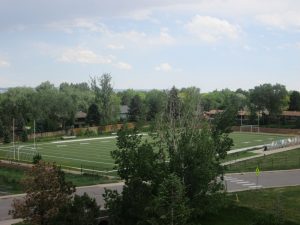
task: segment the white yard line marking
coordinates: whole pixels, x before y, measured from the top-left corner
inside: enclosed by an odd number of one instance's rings
[[[263,140],[254,140],[257,142],[261,142]]]
[[[80,143],[80,145],[87,145],[91,143],[89,143]]]
[[[256,185],[252,186],[247,186],[250,188],[262,188],[262,186],[260,185]]]
[[[252,186],[256,184],[254,183],[250,183],[246,184],[241,184],[244,186]]]
[[[67,145],[57,145],[58,149],[60,147],[67,147]]]
[[[83,159],[78,159],[66,157],[61,157],[49,155],[43,154],[44,157],[57,158],[62,159],[66,159],[75,161],[90,162],[100,164],[115,165],[114,163],[108,163],[96,161],[85,160]]]
[[[247,181],[240,181],[242,182],[237,182],[237,184],[249,184],[249,182]]]
[[[246,144],[251,143],[247,141],[242,143]]]
[[[64,143],[79,142],[89,141],[98,140],[114,139],[116,139],[117,136],[110,136],[108,137],[89,138],[84,139],[68,140],[58,141],[50,142],[54,144]],[[139,135],[143,136],[147,136],[149,134],[145,133],[140,133]]]

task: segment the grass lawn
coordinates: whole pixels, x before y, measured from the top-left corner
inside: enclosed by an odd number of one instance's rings
[[[107,137],[103,137],[62,141],[41,142],[37,143],[37,150],[42,156],[43,160],[54,162],[65,167],[75,167],[79,169],[83,168],[105,172],[110,172],[114,173],[113,169],[115,165],[110,153],[112,150],[116,149],[116,141],[115,136],[109,136]],[[242,133],[237,132],[230,134],[234,141],[234,149],[242,148],[266,144],[279,139],[287,138],[287,136],[252,133]],[[33,143],[20,143],[17,147],[18,150],[14,153],[12,149],[12,145],[4,145],[0,146],[0,158],[9,159],[19,158],[23,161],[32,161],[32,156],[37,152],[33,148]],[[238,156],[236,155],[232,157]],[[237,157],[243,156],[241,155]]]
[[[14,194],[23,193],[23,191],[22,187],[20,183],[21,179],[25,176],[25,171],[19,168],[10,168],[3,166],[0,165],[0,195]],[[82,175],[72,174],[66,173],[66,179],[67,181],[71,181],[75,186],[84,186],[97,184],[112,183],[118,181],[117,179],[109,179],[105,177],[93,175]]]
[[[265,156],[240,162],[227,166],[227,171],[230,172],[240,172],[255,171],[256,166],[259,166],[260,170],[266,171],[271,170],[297,169],[300,168],[300,149],[294,149],[296,150],[292,150],[288,151]]]
[[[297,187],[291,187],[268,189],[264,189],[251,191],[239,192],[237,194],[240,202],[236,202],[236,193],[230,194],[229,193],[228,197],[231,203],[225,208],[221,210],[219,214],[215,215],[208,215],[205,219],[201,224],[204,225],[252,225],[254,218],[261,217],[266,217],[266,215],[272,213],[275,206],[277,203],[281,209],[282,208],[284,218],[288,220],[285,225],[300,225],[300,216],[299,212],[300,206],[300,186]]]
[[[244,152],[240,152],[227,155],[225,159],[220,162],[226,162],[239,159],[252,156],[257,155],[257,153],[255,153],[247,151],[242,151]]]

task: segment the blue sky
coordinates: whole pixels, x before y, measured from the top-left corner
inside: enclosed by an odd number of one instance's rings
[[[169,88],[173,85],[179,87],[198,86],[203,92],[226,88],[235,89],[239,88],[248,89],[263,83],[280,83],[286,85],[289,90],[300,90],[299,74],[300,70],[300,0],[294,0],[129,0],[125,1],[115,0],[106,1],[100,0],[0,0],[0,87],[23,86],[35,86],[47,80],[57,85],[62,82],[78,82],[89,81],[89,77],[108,73],[112,74],[114,87],[118,89],[131,88],[140,89]]]

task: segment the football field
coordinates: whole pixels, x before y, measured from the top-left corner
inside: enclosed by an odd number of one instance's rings
[[[80,139],[65,140],[63,141],[45,142],[37,143],[36,149],[33,148],[33,144],[27,144],[21,143],[16,145],[16,151],[12,151],[12,145],[0,145],[0,158],[5,159],[14,159],[24,161],[32,161],[32,156],[38,152],[42,155],[43,160],[51,162],[55,162],[59,165],[66,167],[81,169],[81,168],[100,171],[112,171],[114,168],[114,162],[109,153],[116,148],[116,136],[110,136],[108,137],[104,137]],[[234,141],[233,149],[236,149],[267,144],[268,144],[275,140],[285,139],[288,137],[283,135],[278,135],[255,133],[242,133],[237,132],[230,134]]]

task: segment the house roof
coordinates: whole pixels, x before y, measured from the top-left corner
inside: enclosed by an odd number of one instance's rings
[[[88,117],[87,116],[87,113],[80,111],[75,114],[75,119],[84,118]]]
[[[300,117],[300,111],[283,111],[282,114],[282,116],[289,116]]]

